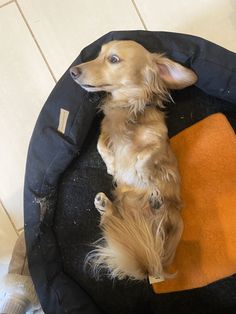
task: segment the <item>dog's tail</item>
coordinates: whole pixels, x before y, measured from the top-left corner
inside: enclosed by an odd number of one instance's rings
[[[93,275],[97,278],[103,269],[110,276],[108,277],[122,279],[126,278],[138,280],[144,280],[149,276],[167,278],[172,276],[165,272],[164,266],[168,264],[173,258],[179,238],[180,232],[172,231],[171,224],[169,229],[165,226],[169,223],[175,222],[179,223],[179,218],[175,212],[173,218],[169,218],[168,212],[165,208],[161,208],[154,213],[147,200],[146,208],[138,209],[133,207],[119,208],[119,215],[109,214],[102,219],[103,238],[98,241],[94,250],[89,253],[86,258],[85,265],[89,265]],[[166,227],[168,232],[166,234]]]

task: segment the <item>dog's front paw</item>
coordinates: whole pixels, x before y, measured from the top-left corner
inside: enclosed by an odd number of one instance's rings
[[[149,165],[148,165],[150,158],[151,157],[147,154],[142,152],[143,153],[138,154],[135,166],[136,174],[139,179],[139,181],[146,185],[150,183],[151,179],[152,172],[150,172]]]
[[[115,174],[115,172],[113,164],[109,164],[108,166],[107,164],[107,173],[112,176],[116,175]]]
[[[100,213],[101,214],[103,214],[104,213],[106,208],[109,201],[109,200],[106,195],[102,192],[101,192],[97,194],[94,201],[94,204],[96,208]]]

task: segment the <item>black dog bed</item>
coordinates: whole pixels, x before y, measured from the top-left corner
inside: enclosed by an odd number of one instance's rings
[[[102,191],[109,195],[112,188],[112,179],[106,172],[106,167],[96,149],[96,145],[99,133],[99,126],[102,116],[97,113],[97,106],[104,94],[88,93],[80,88],[71,78],[68,69],[55,87],[41,111],[30,142],[26,169],[24,202],[25,234],[30,272],[45,313],[74,313],[83,314],[101,313],[118,314],[141,313],[184,314],[236,313],[236,277],[232,276],[203,288],[188,291],[158,295],[154,294],[148,282],[118,281],[111,281],[104,275],[97,281],[83,268],[85,255],[91,250],[91,243],[100,237],[99,216],[93,205],[95,193]],[[174,33],[139,31],[122,31],[109,33],[84,49],[72,65],[87,61],[96,57],[102,44],[112,40],[127,39],[135,40],[152,52],[164,52],[168,57],[193,69],[199,77],[196,86],[172,93],[175,103],[167,103],[167,121],[170,137],[207,116],[220,111],[226,115],[234,129],[236,129],[236,54],[198,37]],[[66,110],[68,117],[63,132],[58,132],[59,118],[62,109]]]

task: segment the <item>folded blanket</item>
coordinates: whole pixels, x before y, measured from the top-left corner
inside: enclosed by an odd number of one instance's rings
[[[182,212],[184,223],[184,229],[183,236],[177,251],[172,271],[177,270],[177,275],[175,279],[153,284],[154,291],[157,293],[163,293],[183,290],[201,287],[218,280],[233,274],[236,272],[236,137],[234,132],[225,116],[221,114],[214,114],[180,133],[170,140],[172,147],[178,159],[180,171],[182,178],[182,194],[184,202],[184,208]]]

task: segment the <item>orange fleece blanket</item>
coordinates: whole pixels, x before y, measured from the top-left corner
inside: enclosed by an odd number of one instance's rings
[[[156,293],[164,293],[201,287],[230,275],[236,273],[236,137],[234,132],[225,116],[221,114],[214,114],[180,133],[170,140],[172,147],[177,157],[182,178],[182,195],[184,202],[184,208],[182,212],[184,223],[184,230],[182,239],[177,250],[176,256],[172,270],[177,270],[177,275],[175,279],[167,280],[163,282],[153,284],[153,288]]]

